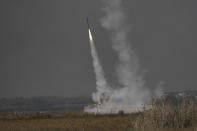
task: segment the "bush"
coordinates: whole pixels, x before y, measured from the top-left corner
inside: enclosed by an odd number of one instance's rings
[[[124,115],[124,111],[122,110],[121,110],[117,113],[120,115]]]

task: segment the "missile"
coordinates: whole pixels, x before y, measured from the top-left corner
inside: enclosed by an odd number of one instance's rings
[[[88,29],[90,29],[88,17],[86,20],[88,27]]]

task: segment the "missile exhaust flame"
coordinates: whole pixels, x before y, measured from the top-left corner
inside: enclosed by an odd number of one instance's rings
[[[93,44],[93,39],[90,29],[88,29],[89,33],[89,36],[90,44]]]

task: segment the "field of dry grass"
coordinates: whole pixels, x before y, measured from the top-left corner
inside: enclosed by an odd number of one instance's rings
[[[97,115],[82,113],[63,113],[59,114],[55,113],[45,113],[23,114],[0,114],[0,130],[3,131],[63,131],[197,131],[197,104],[185,101],[181,105],[176,106],[169,102],[163,102],[159,104],[155,104],[153,101],[153,107],[150,109],[143,112],[136,113],[130,114],[125,114],[121,111],[119,114],[109,115]]]

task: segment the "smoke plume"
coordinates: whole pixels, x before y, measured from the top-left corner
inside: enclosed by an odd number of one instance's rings
[[[144,77],[143,71],[140,69],[139,60],[135,52],[131,47],[132,44],[129,41],[128,37],[129,31],[129,27],[126,21],[126,17],[123,9],[122,2],[124,0],[102,0],[105,6],[103,9],[105,16],[101,20],[101,25],[107,30],[111,33],[112,48],[117,52],[118,58],[118,63],[115,70],[119,85],[118,87],[114,88],[109,87],[104,77],[104,74],[100,65],[96,63],[98,57],[94,58],[94,63],[95,71],[96,75],[97,83],[97,92],[93,94],[93,100],[98,104],[94,107],[85,107],[85,111],[91,112],[108,113],[116,113],[121,110],[128,113],[137,111],[141,110],[143,106],[146,102],[150,100],[151,96],[152,96],[150,90],[146,87]],[[93,53],[92,51],[92,55],[96,55]],[[99,75],[96,72],[100,72]],[[103,79],[99,79],[100,76]],[[93,49],[96,53],[95,48]]]
[[[101,66],[99,59],[95,46],[92,35],[90,28],[88,31],[89,31],[89,37],[90,43],[91,55],[93,59],[93,65],[96,78],[96,86],[97,92],[93,94],[93,100],[98,103],[100,102],[100,96],[105,93],[108,93],[110,88],[105,78],[104,72],[102,68],[102,64]]]

